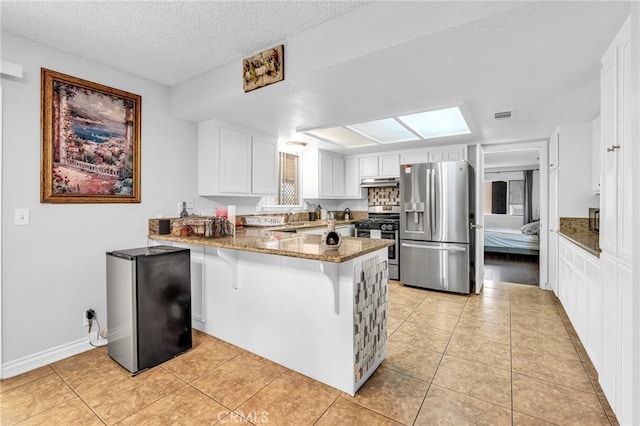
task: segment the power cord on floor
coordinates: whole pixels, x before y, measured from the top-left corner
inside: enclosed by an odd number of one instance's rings
[[[101,326],[97,317],[97,316],[93,310],[91,310],[93,317],[88,319],[88,332],[89,342],[91,346],[96,347],[101,347],[107,345],[108,342],[107,339],[103,338],[101,334]],[[101,343],[94,343],[91,338],[91,332],[94,320],[97,324],[98,328],[97,333],[97,337],[96,342],[104,341]]]

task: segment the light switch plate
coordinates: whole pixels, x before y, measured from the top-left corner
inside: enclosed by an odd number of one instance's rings
[[[17,208],[15,209],[14,224],[17,225],[29,225],[29,209],[27,208]]]

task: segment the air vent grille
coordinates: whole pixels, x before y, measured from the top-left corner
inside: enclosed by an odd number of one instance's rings
[[[501,112],[498,112],[494,113],[494,118],[497,119],[502,119],[511,118],[512,114],[512,112],[510,111],[505,111]]]

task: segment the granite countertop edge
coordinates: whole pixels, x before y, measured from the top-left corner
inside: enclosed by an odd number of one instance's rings
[[[583,234],[579,232],[571,232],[571,230],[558,230],[557,233],[571,242],[575,244],[586,251],[590,254],[598,258],[600,257],[601,250],[597,243],[593,243],[589,238],[585,239]]]
[[[182,237],[174,236],[169,234],[165,235],[149,233],[147,236],[151,240],[176,242],[188,244],[251,252],[275,255],[336,263],[343,263],[369,253],[388,247],[394,243],[390,240],[375,240],[376,243],[355,252],[346,254],[341,254],[336,250],[325,250],[322,254],[308,253],[252,246],[236,243],[233,237],[212,238],[197,236]],[[343,237],[343,240],[356,239],[352,237]],[[275,230],[271,227],[270,232]],[[367,241],[373,241],[368,238]]]

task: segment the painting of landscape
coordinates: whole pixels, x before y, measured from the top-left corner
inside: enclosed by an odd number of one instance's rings
[[[69,76],[52,76],[48,82],[43,69],[43,161],[42,202],[139,202],[139,96],[76,79]]]

